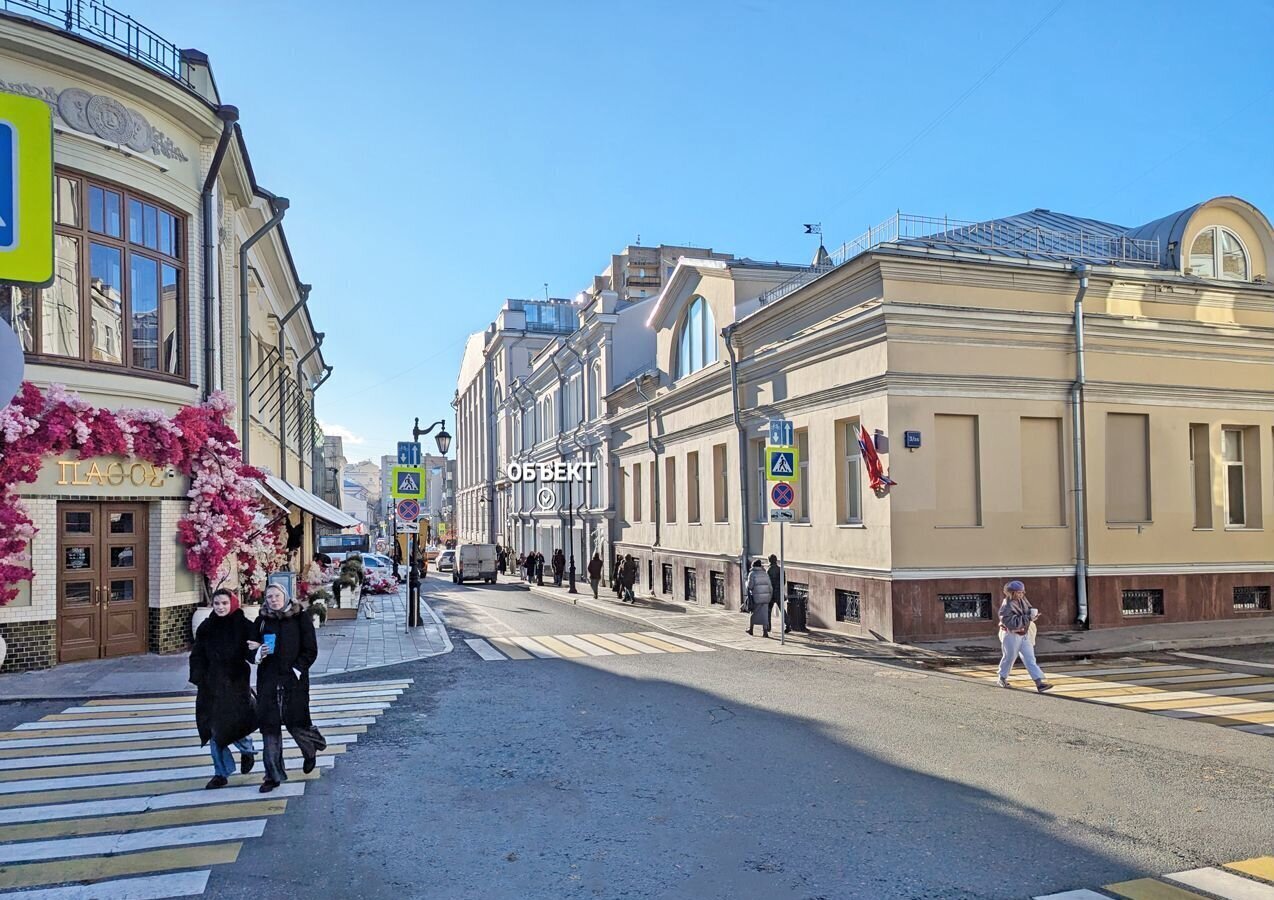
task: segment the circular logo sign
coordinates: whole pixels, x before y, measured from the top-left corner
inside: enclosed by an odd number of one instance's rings
[[[771,498],[776,507],[783,509],[790,507],[794,501],[794,492],[792,486],[786,482],[778,482],[771,488]]]
[[[538,492],[537,499],[537,504],[540,509],[545,510],[550,510],[556,507],[557,499],[555,490],[551,488],[543,488]]]

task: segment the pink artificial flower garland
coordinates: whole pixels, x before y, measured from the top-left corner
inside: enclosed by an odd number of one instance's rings
[[[16,485],[36,481],[44,456],[76,452],[80,458],[112,455],[139,458],[158,466],[171,466],[191,479],[189,512],[178,522],[178,540],[185,546],[187,567],[214,583],[225,579],[232,557],[240,564],[241,581],[253,597],[262,594],[269,569],[280,567],[286,560],[282,528],[272,527],[254,483],[263,473],[242,462],[237,436],[226,420],[233,407],[220,391],[198,406],[184,407],[174,417],[157,410],[97,409],[55,384],[45,394],[29,382],[24,382],[16,398],[0,412],[0,606],[17,597],[17,584],[35,577],[29,563],[28,546],[36,530],[16,491]]]

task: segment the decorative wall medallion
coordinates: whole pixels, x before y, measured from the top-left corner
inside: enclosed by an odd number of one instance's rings
[[[129,147],[138,152],[149,152],[153,146],[152,136],[154,129],[141,113],[135,110],[130,111],[132,126],[131,133],[126,142]]]
[[[93,132],[99,137],[117,144],[125,144],[132,136],[133,126],[130,112],[119,101],[104,95],[94,95],[87,104],[86,111],[88,120]]]
[[[87,114],[87,106],[92,97],[91,93],[78,88],[70,88],[62,91],[57,95],[56,110],[65,123],[72,128],[78,131],[91,133],[92,129]]]

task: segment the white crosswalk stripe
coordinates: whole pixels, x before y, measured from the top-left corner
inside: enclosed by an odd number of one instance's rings
[[[205,890],[211,871],[206,869],[200,871],[180,872],[163,875],[110,880],[80,885],[72,885],[28,891],[0,893],[0,898],[14,897],[23,900],[160,900],[201,895]]]
[[[78,838],[13,843],[0,845],[0,864],[104,854],[114,854],[162,847],[259,837],[263,834],[266,823],[264,819],[231,822]]]
[[[675,654],[686,652],[714,652],[715,648],[661,632],[648,631],[619,634],[613,633],[537,635],[530,636],[510,635],[487,639],[469,638],[465,642],[484,661],[515,661],[531,659],[570,659],[577,662],[581,659],[620,656]]]

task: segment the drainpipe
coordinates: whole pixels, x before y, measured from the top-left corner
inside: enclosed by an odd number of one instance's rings
[[[580,368],[580,414],[579,421],[570,438],[580,453],[581,460],[586,463],[591,461],[591,455],[581,439],[581,433],[586,427],[587,392],[588,386],[587,359],[572,347],[568,338],[563,347],[576,358]],[[584,540],[587,536],[588,521],[582,510],[587,508],[587,490],[585,485],[581,485],[581,496],[573,505],[573,514],[581,520],[583,530],[581,545],[582,556],[587,558],[587,547]]]
[[[646,404],[647,445],[654,459],[652,485],[654,504],[654,519],[655,533],[653,547],[658,548],[661,543],[661,529],[660,524],[661,514],[660,491],[660,470],[658,455],[653,435],[652,412],[652,399],[641,389],[642,381],[656,377],[650,372],[639,375],[635,382],[636,389]],[[653,594],[654,586],[650,585]]]
[[[216,368],[216,343],[213,332],[215,283],[213,274],[215,253],[213,237],[213,214],[212,210],[213,192],[223,159],[227,151],[235,123],[239,117],[239,110],[230,104],[217,107],[216,115],[222,122],[223,128],[201,191],[201,206],[203,237],[202,259],[204,355],[204,372],[203,397],[206,401],[213,390],[214,372]]]
[[[565,399],[565,379],[563,371],[558,363],[555,352],[549,356],[551,364],[557,372],[559,389],[557,402],[559,423],[558,433],[555,437],[555,447],[560,458],[564,455],[562,447],[562,437],[565,431],[566,406]],[[573,512],[571,508],[571,499],[567,499],[567,512],[570,519],[570,526],[558,510],[563,529],[564,545],[569,543],[569,539],[573,530]],[[572,499],[571,483],[567,481],[568,491]]]
[[[298,428],[298,457],[299,463],[298,486],[304,490],[304,452],[303,447],[305,430],[304,409],[304,383],[302,367],[306,360],[321,348],[325,336],[325,332],[317,332],[315,345],[297,361],[296,368],[298,391],[297,406]],[[313,401],[313,387],[311,391]]]
[[[739,478],[739,486],[741,501],[741,540],[740,563],[741,576],[740,581],[741,598],[746,598],[746,583],[748,571],[748,560],[750,556],[749,533],[747,474],[747,435],[741,419],[739,396],[738,365],[732,340],[733,335],[737,327],[737,323],[731,323],[721,330],[729,357],[732,398],[732,411],[734,423],[738,436]]]
[[[239,248],[240,315],[239,319],[240,339],[240,409],[241,431],[240,437],[242,458],[245,463],[249,461],[251,395],[249,362],[251,353],[250,313],[248,305],[248,275],[247,254],[251,247],[281,221],[289,206],[289,201],[282,197],[271,197],[270,202],[273,215],[264,225],[250,236]]]
[[[286,361],[286,327],[291,318],[307,303],[312,286],[307,284],[298,284],[300,298],[279,321],[278,349],[281,363],[278,382],[279,398],[280,478],[286,481],[287,476],[286,463],[286,405],[285,392],[287,372]],[[300,382],[298,377],[298,391],[300,388]]]
[[[1088,266],[1077,263],[1073,269],[1079,280],[1079,289],[1074,300],[1074,322],[1076,361],[1076,378],[1071,391],[1073,446],[1074,509],[1075,523],[1075,581],[1077,604],[1077,623],[1086,628],[1089,624],[1089,612],[1087,588],[1087,545],[1085,480],[1084,393],[1086,382],[1084,347],[1084,325],[1083,300],[1088,287]]]

